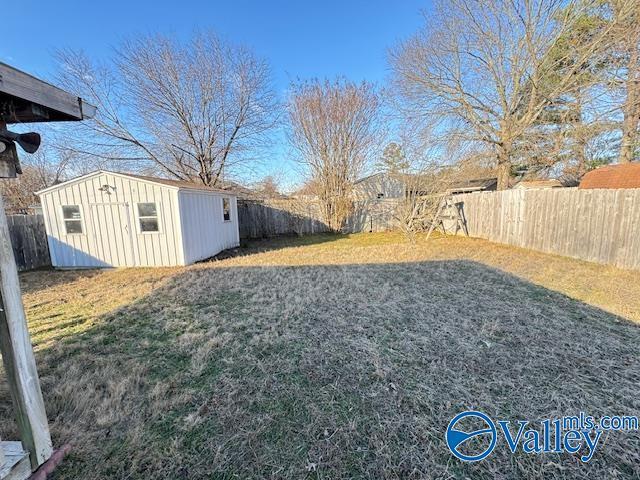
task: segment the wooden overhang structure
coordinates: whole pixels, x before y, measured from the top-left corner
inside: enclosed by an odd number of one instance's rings
[[[28,123],[66,121],[77,121],[87,118],[91,118],[96,113],[96,108],[82,101],[82,99],[37,78],[0,62],[0,115],[6,123]]]
[[[44,463],[52,457],[53,448],[32,346],[23,305],[17,270],[11,244],[3,200],[0,195],[0,346],[5,372],[14,405],[19,441],[0,441],[0,480],[21,480],[27,478]],[[7,139],[6,124],[69,121],[79,121],[93,116],[96,109],[79,98],[33,76],[0,62],[0,140],[3,144],[0,150],[0,178],[15,178],[20,171],[15,143]]]

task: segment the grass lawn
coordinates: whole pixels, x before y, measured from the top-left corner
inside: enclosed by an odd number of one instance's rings
[[[640,437],[638,433],[606,432],[593,459],[586,465],[570,454],[512,455],[503,442],[486,460],[471,464],[453,458],[443,438],[451,417],[466,409],[479,409],[495,419],[538,420],[579,413],[640,415],[640,273],[463,238],[439,238],[408,244],[397,234],[362,234],[348,236],[321,236],[253,242],[233,258],[183,268],[88,271],[30,272],[21,276],[30,327],[55,445],[71,442],[75,448],[56,472],[55,479],[348,478],[622,478],[640,476]],[[2,381],[0,393],[0,438],[16,437],[7,388]]]

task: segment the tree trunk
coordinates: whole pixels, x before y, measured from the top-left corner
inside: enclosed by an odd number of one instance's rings
[[[624,105],[621,148],[620,153],[620,163],[627,163],[633,161],[638,147],[640,119],[640,47],[638,44],[640,41],[640,35],[634,40],[630,40],[630,54],[627,72],[626,88],[627,92],[626,99]]]
[[[572,133],[573,139],[573,153],[576,163],[576,173],[579,179],[587,172],[586,157],[587,143],[583,113],[583,93],[581,88],[577,88],[575,96],[576,102],[575,120]]]
[[[497,190],[505,190],[509,188],[511,172],[511,145],[507,143],[505,143],[498,145],[497,154]]]
[[[581,133],[575,141],[574,150],[574,154],[576,161],[576,175],[580,178],[587,172],[586,157],[586,151],[587,143],[582,134]]]

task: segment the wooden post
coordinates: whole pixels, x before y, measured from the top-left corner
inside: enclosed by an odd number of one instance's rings
[[[0,195],[0,349],[6,374],[17,415],[17,422],[21,440],[24,447],[30,454],[31,465],[34,470],[51,456],[53,449],[33,351],[24,310],[16,265],[11,244],[3,200]]]
[[[53,452],[51,439],[31,341],[29,336],[16,267],[3,202],[0,197],[0,350],[17,416],[17,423],[22,443],[19,452],[23,452],[22,447],[28,450],[32,471],[50,458]],[[7,123],[20,123],[64,121],[78,121],[94,116],[96,109],[78,97],[0,62],[0,93],[4,107],[0,113],[0,128],[5,129]],[[14,178],[19,171],[14,142],[10,141],[0,152],[0,175]]]
[[[0,441],[0,471],[1,471],[6,461],[4,451],[1,445],[1,438]]]

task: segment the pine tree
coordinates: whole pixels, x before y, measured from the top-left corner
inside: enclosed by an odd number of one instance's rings
[[[401,145],[395,142],[390,142],[384,149],[382,156],[378,165],[379,169],[385,172],[395,174],[402,173],[406,173],[409,167],[409,163],[406,158],[404,151]]]

